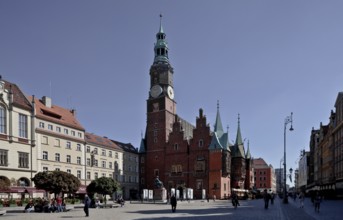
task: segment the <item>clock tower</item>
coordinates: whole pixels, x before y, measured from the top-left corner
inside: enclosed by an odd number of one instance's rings
[[[160,15],[160,27],[158,32],[156,35],[156,42],[154,46],[154,61],[150,69],[150,87],[149,96],[147,102],[147,122],[145,144],[146,161],[147,161],[145,169],[146,185],[149,188],[153,188],[153,180],[158,176],[161,181],[164,182],[165,169],[164,165],[166,144],[169,139],[169,135],[172,130],[176,112],[176,102],[174,101],[173,78],[173,69],[169,61],[168,53],[169,51],[166,39],[166,35],[163,30],[162,25],[162,15]]]

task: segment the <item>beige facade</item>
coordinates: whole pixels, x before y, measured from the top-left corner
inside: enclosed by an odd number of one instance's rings
[[[139,164],[138,153],[137,149],[133,147],[130,143],[123,143],[115,141],[114,141],[123,151],[123,165],[121,169],[122,175],[122,177],[119,182],[120,182],[122,189],[122,195],[125,200],[134,199],[138,199],[139,197]]]
[[[90,133],[86,133],[83,127],[76,117],[76,111],[64,108],[53,104],[51,98],[45,96],[40,99],[33,97],[26,97],[15,84],[0,79],[0,180],[10,181],[11,185],[10,189],[0,192],[0,197],[8,197],[10,192],[13,198],[32,196],[43,196],[42,192],[35,189],[31,180],[37,172],[58,170],[70,173],[79,178],[82,185],[87,185],[93,180],[99,177],[110,177],[120,182],[125,182],[123,155],[124,150],[118,146],[115,142],[106,137],[102,137]],[[135,181],[138,181],[138,168],[134,167],[137,176]],[[135,160],[138,167],[138,157],[136,154]]]
[[[94,134],[87,133],[85,134],[86,146],[86,182],[82,184],[88,185],[91,181],[100,177],[108,177],[113,178],[119,182],[121,175],[123,163],[123,151],[111,140],[106,137],[102,137]]]
[[[31,182],[30,179],[37,170],[37,163],[35,141],[32,129],[33,122],[32,117],[32,107],[29,101],[15,84],[5,81],[0,78],[0,178],[10,180],[12,186],[30,186]]]
[[[49,97],[44,97],[40,100],[36,98],[34,108],[36,113],[35,122],[35,127],[37,147],[37,163],[38,171],[58,170],[70,173],[78,177],[81,181],[85,179],[85,174],[84,169],[85,165],[84,129],[78,122],[75,116],[75,111],[62,108],[58,106],[52,105],[52,101]]]

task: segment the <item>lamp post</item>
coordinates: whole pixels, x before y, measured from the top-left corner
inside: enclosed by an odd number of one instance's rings
[[[285,119],[284,126],[284,185],[283,192],[283,203],[287,204],[288,203],[288,199],[286,189],[287,191],[286,184],[286,152],[286,130],[287,124],[291,123],[291,126],[289,130],[292,131],[294,130],[292,126],[293,118],[292,119],[293,114],[291,111],[291,115],[286,117]]]
[[[283,187],[282,184],[282,167],[283,157],[280,161],[280,168],[278,176],[279,181],[279,185],[278,190],[279,195],[281,195]]]

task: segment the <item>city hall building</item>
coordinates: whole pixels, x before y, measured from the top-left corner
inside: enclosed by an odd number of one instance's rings
[[[140,157],[140,190],[155,188],[154,181],[157,177],[162,181],[164,186],[169,193],[172,188],[179,190],[181,198],[187,188],[193,189],[193,194],[194,198],[204,198],[204,193],[212,198],[214,195],[218,198],[225,198],[230,195],[232,189],[242,190],[251,189],[253,186],[251,159],[249,148],[245,151],[240,129],[240,120],[238,116],[238,124],[236,140],[234,144],[229,143],[229,134],[223,130],[218,103],[216,119],[213,130],[211,130],[206,117],[202,109],[199,110],[195,125],[193,125],[178,115],[176,109],[177,106],[174,95],[174,83],[173,79],[174,71],[169,60],[169,50],[166,39],[166,36],[161,23],[156,38],[156,42],[154,48],[154,60],[150,70],[150,89],[149,96],[147,100],[147,122],[145,135],[142,139],[139,151]]]

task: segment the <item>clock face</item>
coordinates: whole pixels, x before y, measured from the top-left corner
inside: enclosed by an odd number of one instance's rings
[[[155,85],[151,88],[150,93],[150,95],[154,98],[158,97],[162,92],[162,90],[161,86],[157,85]]]
[[[172,99],[174,98],[174,92],[172,87],[170,86],[168,86],[167,91],[169,98]]]

